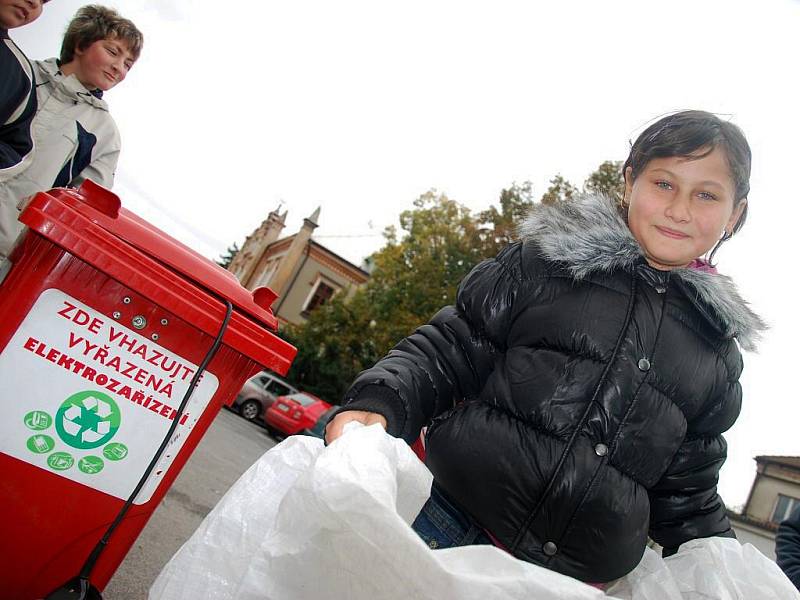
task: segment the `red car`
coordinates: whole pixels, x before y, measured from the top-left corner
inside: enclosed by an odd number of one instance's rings
[[[268,430],[287,435],[293,435],[313,426],[322,414],[326,412],[332,405],[307,392],[299,392],[279,397],[264,411],[264,417]]]

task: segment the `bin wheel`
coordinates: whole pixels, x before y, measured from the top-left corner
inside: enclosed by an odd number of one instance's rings
[[[260,413],[260,404],[255,400],[251,400],[244,401],[240,406],[240,415],[244,418],[250,421],[255,421]]]

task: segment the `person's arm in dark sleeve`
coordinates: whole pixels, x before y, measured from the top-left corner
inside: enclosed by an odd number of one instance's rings
[[[37,108],[35,92],[33,88],[33,75],[31,65],[13,42],[7,38],[0,38],[0,104],[0,181],[6,180],[17,172],[17,168],[32,153],[34,144],[31,132],[31,124]]]
[[[792,582],[800,591],[800,506],[793,511],[790,517],[781,523],[776,534],[776,543],[775,547],[776,555],[776,561],[778,565]]]
[[[727,383],[726,391],[700,411],[700,416],[690,424],[684,441],[676,453],[665,474],[649,491],[651,510],[650,537],[663,546],[663,556],[674,554],[682,543],[693,539],[717,536],[736,538],[735,534],[731,528],[724,503],[717,492],[719,471],[727,456],[727,444],[721,434],[732,426],[739,414],[741,405],[741,388],[738,382],[739,365],[735,379]]]
[[[663,556],[674,554],[682,543],[694,539],[716,536],[735,537],[726,514],[726,507],[717,492],[718,472],[725,460],[727,447],[723,436],[711,438],[700,438],[684,442],[673,460],[668,472],[650,492],[651,513],[650,536],[663,547]]]
[[[383,415],[386,419],[388,432],[411,443],[418,437],[421,428],[437,415],[452,407],[457,402],[478,395],[494,366],[495,353],[503,350],[512,317],[514,303],[520,287],[519,260],[521,244],[514,244],[499,254],[497,258],[485,261],[474,268],[460,284],[455,306],[444,307],[425,325],[403,340],[372,368],[361,373],[345,395],[345,410],[367,411]]]

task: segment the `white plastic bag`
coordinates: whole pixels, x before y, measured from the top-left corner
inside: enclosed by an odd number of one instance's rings
[[[242,476],[166,566],[150,590],[150,600],[239,600],[341,599],[345,600],[476,599],[493,598],[559,600],[610,599],[602,591],[560,574],[518,560],[491,546],[471,546],[431,551],[409,526],[429,495],[432,476],[403,441],[387,436],[379,426],[353,428],[327,448],[317,439],[294,435],[269,451]],[[686,546],[666,562],[650,549],[638,569],[614,586],[613,592],[619,599],[664,600],[748,598],[755,600],[800,597],[776,565],[748,545],[743,548],[734,540],[702,540]]]
[[[635,570],[609,588],[608,593],[619,600],[766,600],[771,599],[790,600],[800,598],[800,594],[776,564],[750,544],[740,544],[736,539],[716,537],[691,541],[682,545],[678,553],[665,559],[649,548]]]

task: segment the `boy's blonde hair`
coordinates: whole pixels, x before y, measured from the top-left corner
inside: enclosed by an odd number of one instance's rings
[[[120,16],[116,10],[98,5],[88,5],[79,9],[68,26],[63,39],[60,54],[60,63],[65,64],[71,62],[74,58],[74,53],[76,49],[84,50],[96,41],[106,39],[116,39],[124,41],[135,61],[139,57],[143,44],[143,34],[138,29],[133,22]]]

